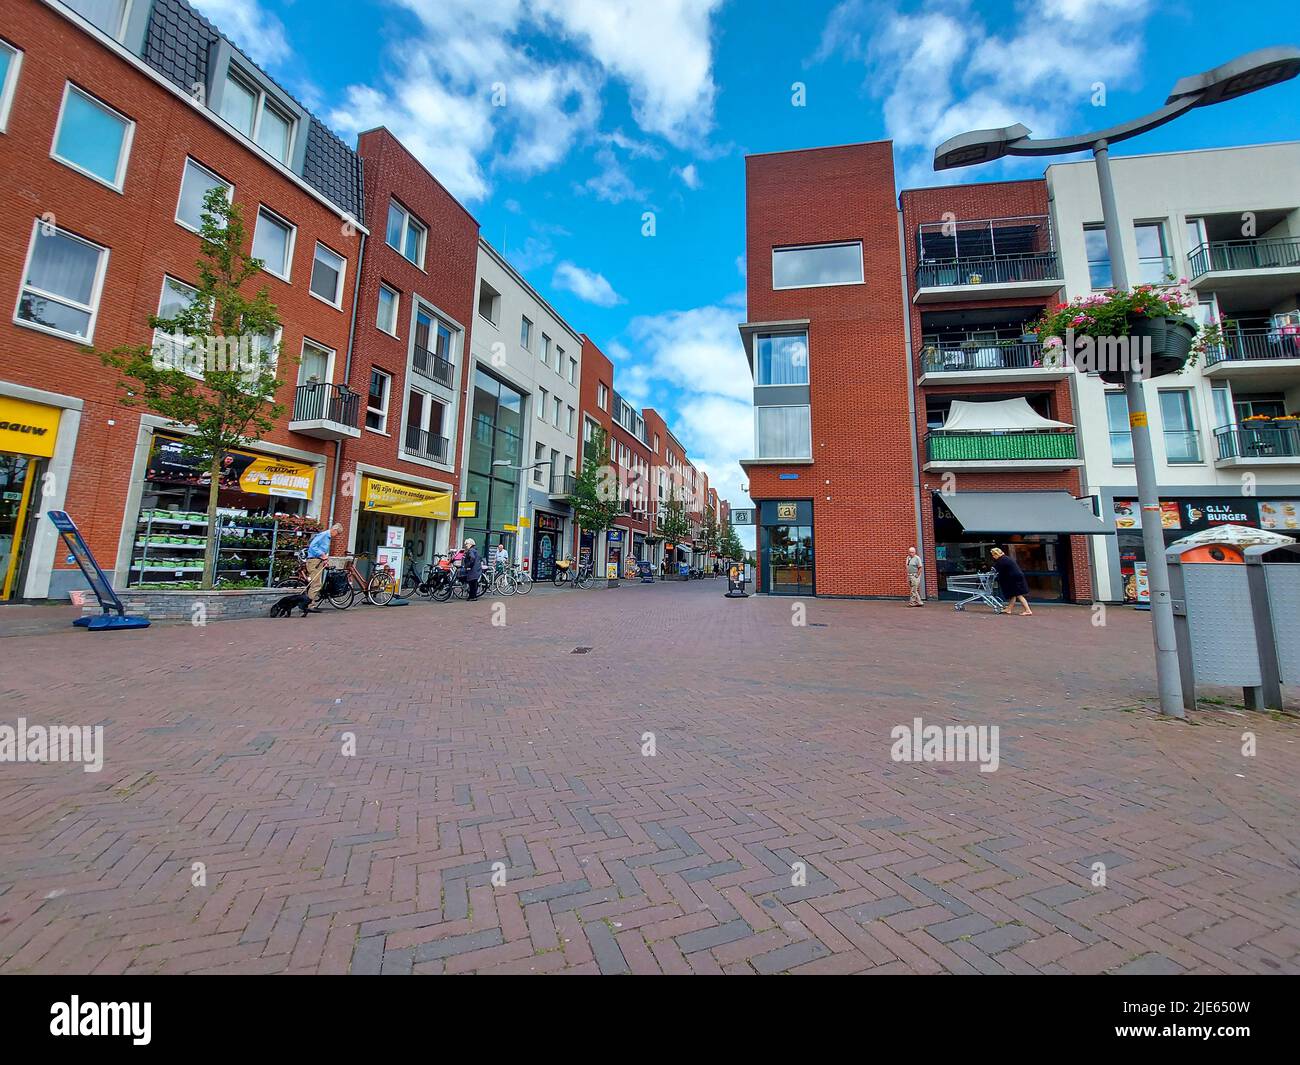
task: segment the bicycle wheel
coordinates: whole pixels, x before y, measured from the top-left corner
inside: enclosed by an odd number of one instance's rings
[[[353,604],[355,596],[355,589],[350,580],[344,591],[337,595],[325,597],[331,606],[337,609],[344,610],[348,608]]]
[[[515,575],[515,593],[522,595],[526,595],[532,588],[533,584],[533,580],[529,574],[525,571],[521,571]]]
[[[552,577],[553,584],[557,587],[561,587],[565,582],[565,577],[566,571],[557,567]]]
[[[300,588],[304,589],[308,586],[308,582],[298,577],[291,577],[282,579],[276,582],[274,586],[276,588],[288,589],[293,588]]]
[[[367,583],[366,592],[366,598],[373,606],[386,606],[393,598],[397,590],[396,583],[391,573],[385,569],[371,575]]]
[[[515,594],[517,586],[516,580],[514,574],[509,571],[504,571],[497,575],[495,582],[495,591],[499,594],[506,596]]]
[[[420,586],[420,582],[415,573],[412,569],[408,569],[402,579],[400,587],[400,593],[403,598],[408,598],[417,592]]]
[[[445,602],[449,600],[452,594],[453,586],[451,580],[444,580],[433,589],[430,594],[435,601],[440,602]]]
[[[469,591],[467,582],[460,580],[455,580],[451,586],[453,596],[464,601],[468,598]]]
[[[584,588],[590,583],[591,577],[589,572],[579,569],[574,578],[575,586],[580,589]]]

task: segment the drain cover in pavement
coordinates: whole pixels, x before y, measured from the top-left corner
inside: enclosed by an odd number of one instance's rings
[[[574,654],[586,654],[591,652],[593,648],[588,646],[580,646],[575,648],[569,653]]]

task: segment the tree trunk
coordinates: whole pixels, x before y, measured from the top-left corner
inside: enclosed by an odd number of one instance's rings
[[[221,451],[215,451],[210,462],[210,479],[207,512],[207,543],[204,558],[204,569],[200,588],[209,589],[214,587],[215,569],[218,558],[219,531],[217,524],[217,515],[222,459]]]

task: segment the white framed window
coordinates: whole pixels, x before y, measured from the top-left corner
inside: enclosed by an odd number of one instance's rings
[[[607,387],[604,383],[598,382],[597,395],[597,403],[599,408],[603,410],[608,410],[609,395],[609,391]]]
[[[220,116],[277,160],[284,163],[289,162],[296,119],[258,86],[256,79],[243,74],[232,65],[227,71],[220,104]]]
[[[396,201],[390,201],[390,205],[386,227],[386,242],[417,267],[423,269],[427,231],[426,227]]]
[[[862,245],[860,241],[840,243],[776,248],[772,252],[772,283],[774,289],[780,289],[857,284],[864,283]]]
[[[537,407],[537,417],[543,421],[546,419],[548,408],[548,400],[549,394],[547,389],[541,388],[539,391],[539,401]]]
[[[552,341],[550,337],[543,332],[541,336],[541,343],[540,360],[543,365],[550,366]]]
[[[520,342],[521,346],[526,350],[531,350],[533,322],[524,315],[521,319]]]
[[[202,373],[186,359],[186,337],[179,333],[168,333],[155,328],[153,340],[154,364],[164,363],[197,377],[202,377]],[[198,289],[170,276],[164,276],[157,313],[158,318],[173,318],[191,307],[198,295]]]
[[[304,337],[301,359],[299,364],[298,385],[329,383],[332,379],[332,368],[335,354],[334,350]]]
[[[759,406],[755,408],[756,418],[756,458],[790,459],[811,458],[810,417],[810,407],[806,405],[788,406]],[[695,478],[692,468],[691,479],[693,490]]]
[[[204,199],[212,188],[220,187],[225,189],[227,201],[233,198],[234,186],[191,158],[187,158],[183,173],[175,221],[183,227],[197,233],[201,227]]]
[[[253,257],[263,260],[263,268],[268,272],[286,281],[290,280],[293,250],[296,237],[296,227],[265,207],[260,205],[252,247]]]
[[[380,283],[377,302],[377,317],[376,324],[379,329],[396,337],[399,317],[400,295],[396,290],[386,285]]]
[[[568,363],[568,380],[570,384],[577,384],[577,369],[578,365],[576,359],[570,357]]]
[[[574,437],[575,431],[575,419],[576,413],[574,406],[567,406],[567,434]]]
[[[1162,421],[1166,460],[1170,464],[1199,464],[1201,460],[1200,435],[1195,422],[1191,391],[1186,389],[1172,390],[1158,390]]]
[[[805,385],[809,384],[808,367],[808,338],[806,333],[792,334],[762,334],[755,338],[756,370],[755,384],[759,386],[782,385]]]
[[[14,320],[20,324],[59,336],[87,343],[92,339],[109,255],[108,249],[38,219],[34,223]]]
[[[343,294],[346,260],[321,243],[316,242],[310,284],[310,292],[318,298],[336,308],[341,308]]]
[[[386,433],[389,402],[391,393],[391,375],[377,368],[372,367],[365,420],[366,428],[382,433]]]
[[[22,51],[0,38],[0,133],[5,132],[15,92],[23,57]]]
[[[72,9],[94,25],[116,40],[120,41],[124,32],[131,0],[63,0],[64,5]]]
[[[553,408],[552,423],[557,429],[561,423],[561,415],[563,406],[561,396],[553,396]]]
[[[65,86],[51,150],[52,157],[80,173],[120,192],[123,186],[135,123],[96,98],[69,82]]]
[[[1127,398],[1123,391],[1106,391],[1105,398],[1107,413],[1112,465],[1134,465],[1134,454]]]

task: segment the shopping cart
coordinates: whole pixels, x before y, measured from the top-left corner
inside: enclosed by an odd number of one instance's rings
[[[951,575],[946,578],[947,590],[967,596],[954,604],[954,610],[963,611],[967,604],[978,601],[987,604],[996,612],[1003,611],[1005,603],[998,593],[996,573],[992,570],[986,572],[971,574]]]

